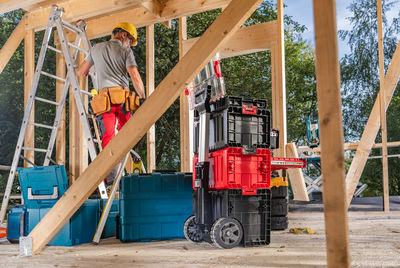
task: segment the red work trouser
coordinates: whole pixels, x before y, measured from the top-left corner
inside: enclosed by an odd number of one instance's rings
[[[118,118],[118,122],[117,129],[120,130],[129,119],[130,117],[130,112],[126,113],[124,113],[121,109],[121,104],[113,104],[111,105],[111,109],[109,112],[102,114],[102,119],[104,126],[102,138],[102,142],[103,148],[106,146],[115,135],[115,127],[116,121]]]

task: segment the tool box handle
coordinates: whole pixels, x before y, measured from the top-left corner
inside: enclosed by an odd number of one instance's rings
[[[32,188],[30,187],[28,187],[28,200],[41,200],[54,199],[58,199],[58,188],[59,187],[55,186],[53,188],[53,194],[49,195],[33,195],[32,192]]]
[[[211,86],[209,85],[208,84],[207,88],[204,88],[195,92],[194,99],[193,98],[194,109],[198,111],[200,113],[206,111],[206,112],[210,112],[210,104],[209,104],[211,96]]]

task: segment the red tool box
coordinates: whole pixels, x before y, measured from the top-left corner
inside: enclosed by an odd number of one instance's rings
[[[230,147],[210,153],[210,171],[209,190],[236,189],[241,189],[243,195],[253,195],[257,194],[257,189],[263,189],[270,188],[271,175],[271,171],[290,168],[292,167],[301,168],[305,167],[305,161],[297,158],[272,158],[270,149],[257,149],[256,154],[243,154],[243,148]],[[196,166],[198,161],[198,157],[196,154],[193,160],[193,165]],[[194,186],[194,181],[196,177],[196,171],[194,168],[193,179],[193,188],[196,190]]]

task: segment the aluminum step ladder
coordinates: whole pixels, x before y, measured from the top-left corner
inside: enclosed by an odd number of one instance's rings
[[[16,148],[11,167],[5,192],[0,213],[0,220],[3,224],[10,197],[12,187],[20,158],[25,159],[22,151],[32,151],[46,154],[42,166],[48,166],[50,162],[56,164],[51,158],[63,110],[70,86],[72,87],[72,91],[80,118],[88,149],[91,160],[93,161],[97,155],[96,149],[88,120],[88,115],[83,103],[81,94],[92,95],[88,92],[81,89],[74,69],[78,51],[87,54],[90,48],[90,43],[87,38],[85,30],[86,24],[82,21],[75,26],[61,19],[64,10],[54,5],[51,10],[48,22],[46,27],[40,52],[37,62],[33,80],[22,122]],[[40,78],[42,75],[64,82],[63,90],[59,102],[42,98],[36,95]],[[47,148],[29,148],[24,146],[24,141],[28,125],[51,130],[50,136]],[[65,79],[49,73],[42,70],[47,50],[51,50],[64,56],[67,69],[67,73]],[[48,125],[29,121],[35,101],[49,104],[57,107],[53,125]],[[54,25],[56,27],[62,49],[60,50],[49,45],[49,42]],[[102,199],[108,197],[104,181],[99,186],[99,191]],[[68,41],[65,29],[77,35],[73,43]],[[96,79],[92,70],[91,77],[95,87]]]

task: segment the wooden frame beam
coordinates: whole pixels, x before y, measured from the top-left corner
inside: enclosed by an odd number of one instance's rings
[[[293,194],[293,198],[294,200],[305,201],[310,201],[308,196],[302,169],[298,168],[293,168],[295,169],[289,169],[287,170]],[[294,143],[288,143],[286,146],[286,151],[287,157],[294,158],[299,158],[296,146]]]
[[[262,0],[233,0],[230,4],[205,32],[202,37],[186,55],[177,64],[133,116],[89,166],[39,223],[29,235],[32,239],[32,254],[37,254],[62,227],[87,198],[97,187],[102,180],[123,157],[140,139],[146,132],[177,98],[185,87],[215,54],[221,47],[223,43],[233,35],[257,7],[261,4]]]
[[[211,1],[197,0],[170,0],[164,4],[165,6],[162,13],[162,17],[158,18],[153,15],[142,7],[134,8],[117,12],[109,15],[104,15],[100,17],[85,20],[87,25],[87,34],[90,39],[96,38],[108,35],[110,35],[113,27],[122,21],[129,21],[134,24],[137,28],[149,25],[163,22],[167,20],[175,19],[181,17],[222,7],[227,5],[231,0],[215,0]]]
[[[66,165],[66,132],[65,109],[64,107],[60,120],[58,131],[56,138],[56,162],[60,165]],[[64,56],[56,52],[56,76],[64,78],[66,77],[66,68]],[[56,101],[59,102],[61,98],[64,86],[64,82],[56,80]],[[57,36],[55,36],[56,49],[62,50],[61,46],[58,42]]]
[[[378,95],[371,112],[365,128],[361,137],[360,142],[346,177],[347,191],[347,206],[349,206],[367,160],[371,149],[373,145],[380,126],[380,95]],[[400,76],[400,41],[393,55],[392,60],[387,70],[383,83],[384,87],[379,90],[385,90],[385,109],[387,109],[396,87]]]
[[[325,222],[325,229],[327,245],[327,267],[350,267],[347,209],[345,195],[346,193],[343,143],[344,145],[341,105],[340,82],[340,74],[338,56],[336,17],[336,0],[314,0],[313,5],[314,11],[316,66],[317,90],[319,113],[321,149],[321,156],[323,187],[323,195]]]
[[[285,156],[285,147],[287,142],[286,117],[286,94],[285,71],[285,63],[284,40],[283,4],[283,0],[277,0],[277,10],[278,16],[276,26],[276,43],[271,49],[271,69],[272,91],[272,127],[280,130],[279,149],[274,150],[274,156],[283,157]]]
[[[146,94],[148,98],[153,92],[155,87],[154,64],[155,59],[154,44],[154,25],[146,26]],[[155,124],[153,124],[147,132],[147,172],[150,173],[156,169],[156,152],[155,129]]]
[[[180,149],[181,171],[184,172],[191,172],[191,163],[192,159],[190,137],[190,133],[189,114],[190,112],[188,99],[183,90],[180,95]],[[185,54],[183,47],[183,43],[187,38],[187,17],[179,18],[179,58],[182,59]]]
[[[23,0],[25,1],[17,0],[0,0],[0,14],[2,14],[18,9],[25,9],[31,6],[39,3],[45,1],[43,0]]]
[[[383,206],[385,212],[389,211],[389,185],[388,164],[387,141],[387,131],[386,114],[385,93],[384,89],[379,91],[380,97],[380,118],[381,126],[382,148],[382,160],[383,182]],[[384,57],[383,48],[382,13],[382,0],[377,0],[377,12],[378,34],[378,42],[379,64],[380,88],[384,88],[384,75],[385,77],[384,68]]]
[[[221,58],[226,58],[231,57],[253,53],[257,52],[264,51],[271,48],[276,42],[277,34],[277,21],[272,21],[268,22],[245,27],[240,28],[223,46],[220,51]],[[183,55],[196,43],[199,38],[191,38],[183,41]]]
[[[24,107],[26,107],[27,102],[33,81],[35,65],[35,34],[33,30],[28,30],[25,35],[24,44]],[[34,126],[28,124],[26,131],[24,145],[26,147],[34,148],[35,138],[35,131]],[[24,151],[24,157],[34,163],[34,151]],[[29,122],[34,122],[34,107],[33,105],[31,114],[29,118]],[[24,161],[24,167],[32,167],[32,165],[26,161]]]
[[[22,41],[25,36],[25,17],[21,19],[21,20],[10,36],[6,42],[2,47],[0,51],[0,75],[12,56]]]

